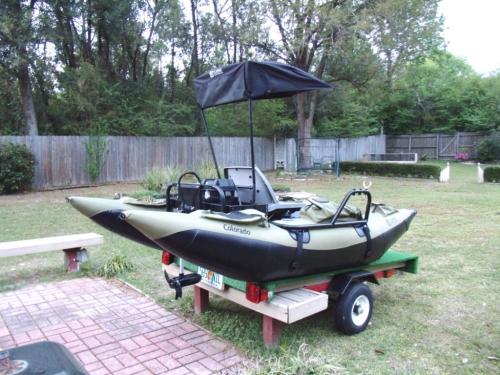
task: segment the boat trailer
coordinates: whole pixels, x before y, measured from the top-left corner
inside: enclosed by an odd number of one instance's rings
[[[178,259],[164,250],[162,260],[162,265],[167,281],[187,279],[192,282],[201,279],[194,287],[194,312],[199,315],[209,308],[209,293],[214,294],[262,314],[262,325],[263,341],[266,347],[278,346],[284,323],[290,324],[327,309],[333,303],[333,319],[338,330],[349,335],[364,331],[370,322],[373,310],[373,297],[367,283],[379,284],[379,279],[388,278],[402,272],[416,274],[418,270],[418,256],[389,249],[380,259],[363,266],[333,271],[325,273],[272,281],[260,284],[252,283],[223,276],[204,269],[192,263]]]

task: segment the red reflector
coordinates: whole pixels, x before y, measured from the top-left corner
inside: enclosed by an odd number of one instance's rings
[[[246,285],[246,299],[254,303],[258,303],[262,301],[267,301],[268,297],[268,293],[267,289],[260,287],[258,284],[249,282]]]
[[[386,278],[390,278],[390,277],[394,276],[395,272],[395,269],[390,269],[385,271],[385,276]]]
[[[322,283],[314,285],[310,285],[303,287],[306,289],[314,291],[321,292],[326,291],[328,288],[330,283],[328,282],[324,282],[326,283]]]
[[[174,257],[168,252],[167,251],[163,251],[162,258],[162,264],[167,265],[173,263],[173,259]]]

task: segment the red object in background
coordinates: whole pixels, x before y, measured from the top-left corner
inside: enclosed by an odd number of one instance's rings
[[[254,303],[258,303],[262,301],[267,301],[268,299],[268,293],[267,289],[263,288],[257,284],[255,283],[248,282],[246,285],[246,299]]]

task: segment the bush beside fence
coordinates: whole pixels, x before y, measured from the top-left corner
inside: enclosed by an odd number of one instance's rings
[[[341,172],[383,176],[396,177],[430,178],[438,179],[440,174],[441,169],[438,165],[418,164],[381,163],[371,162],[341,162],[340,165]]]
[[[500,166],[489,166],[484,168],[484,181],[487,182],[500,182]]]
[[[26,146],[21,144],[5,143],[0,145],[0,194],[4,193],[8,194],[23,191],[30,188],[33,180],[34,172],[35,160],[34,156]]]

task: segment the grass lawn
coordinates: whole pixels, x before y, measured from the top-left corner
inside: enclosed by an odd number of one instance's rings
[[[332,311],[328,310],[284,328],[280,349],[266,351],[261,342],[261,316],[221,299],[212,298],[210,311],[199,317],[192,317],[194,321],[235,344],[258,363],[257,372],[264,374],[368,373],[455,374],[500,373],[500,209],[500,184],[476,184],[475,179],[475,166],[452,163],[451,183],[445,184],[424,180],[373,177],[371,190],[375,202],[384,202],[397,207],[417,208],[418,214],[407,234],[396,244],[396,248],[420,255],[420,272],[416,275],[401,275],[383,282],[380,286],[371,286],[375,296],[375,308],[371,324],[365,332],[355,336],[343,336],[332,329]],[[114,191],[138,191],[138,185],[110,185],[92,189],[75,189],[0,197],[0,241],[93,231],[105,235],[105,244],[97,250],[90,250],[91,261],[80,275],[67,275],[62,270],[62,254],[56,253],[2,259],[0,266],[0,292],[32,283],[94,274],[95,270],[113,255],[126,254],[136,267],[133,271],[120,276],[168,307],[186,316],[191,316],[192,293],[176,302],[163,279],[160,264],[160,252],[137,245],[102,229],[70,207],[63,198],[68,195],[111,196]],[[338,201],[349,188],[362,186],[362,177],[345,175],[339,180],[329,176],[320,176],[304,181],[272,179],[297,191],[309,191]]]

